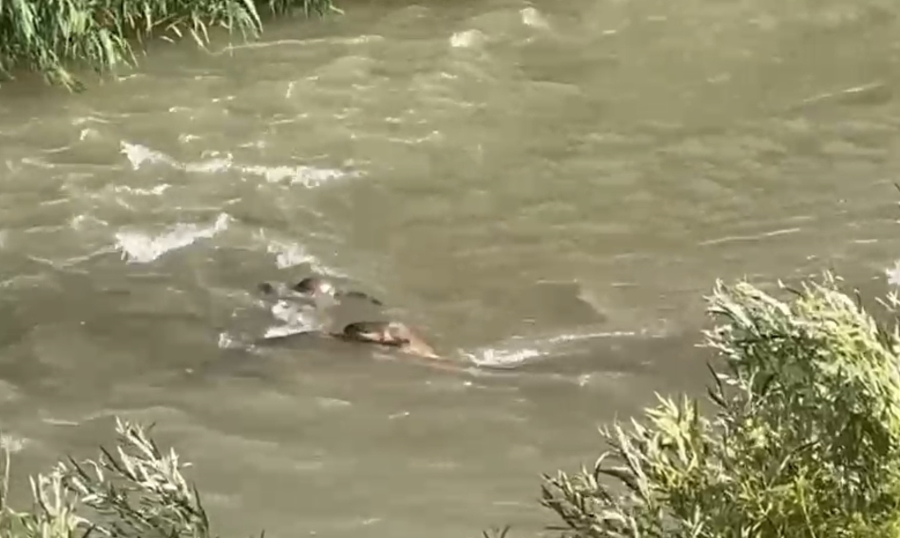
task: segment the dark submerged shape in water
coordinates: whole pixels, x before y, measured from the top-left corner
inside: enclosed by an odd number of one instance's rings
[[[330,332],[315,330],[262,339],[267,342],[291,340],[300,336],[316,335],[356,343],[375,344],[395,348],[405,353],[425,358],[436,359],[440,358],[432,347],[420,336],[404,323],[393,321],[361,321],[347,324],[341,332]],[[340,290],[328,279],[313,276],[305,278],[295,285],[289,287],[280,283],[262,282],[258,287],[263,294],[282,297],[294,295],[313,299],[324,296],[339,300],[344,297],[351,297],[365,300],[377,305],[383,305],[381,301],[365,293],[353,290]]]
[[[306,297],[313,298],[317,296],[326,296],[338,300],[346,297],[364,300],[379,306],[383,306],[382,301],[367,294],[356,290],[342,290],[337,288],[330,280],[320,277],[308,277],[293,286],[289,287],[279,284],[273,284],[268,282],[264,282],[258,285],[258,289],[264,294],[269,295],[282,295],[299,294]]]

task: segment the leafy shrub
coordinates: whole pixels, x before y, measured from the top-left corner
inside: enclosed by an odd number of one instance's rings
[[[7,491],[9,480],[9,453],[7,449],[0,509],[0,536],[14,538],[84,538],[88,536],[159,538],[210,538],[210,525],[197,490],[186,482],[181,472],[185,466],[173,450],[163,453],[143,427],[116,418],[117,445],[114,453],[102,447],[99,459],[80,463],[71,458],[57,464],[50,474],[30,478],[34,504],[29,511],[17,511],[8,504]]]
[[[744,282],[728,288],[719,281],[708,301],[710,315],[725,322],[706,334],[706,344],[724,360],[724,373],[712,371],[715,383],[708,393],[715,412],[708,418],[702,415],[696,401],[661,398],[658,406],[647,411],[645,424],[634,421],[630,430],[618,423],[600,432],[610,449],[602,454],[593,467],[572,475],[543,476],[542,504],[556,512],[563,521],[564,535],[576,537],[877,537],[900,536],[900,371],[897,366],[900,341],[896,327],[884,329],[856,302],[838,289],[836,279],[827,274],[822,283],[807,283],[785,303]],[[881,303],[895,311],[899,300],[893,295]]]

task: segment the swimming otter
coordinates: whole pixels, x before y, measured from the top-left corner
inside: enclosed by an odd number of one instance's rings
[[[261,292],[267,295],[276,295],[281,296],[298,294],[307,298],[328,297],[338,301],[344,297],[350,297],[365,300],[379,306],[384,305],[381,301],[363,292],[352,290],[340,290],[330,281],[321,277],[308,277],[293,286],[289,287],[279,284],[274,285],[268,282],[261,283],[258,287]]]
[[[436,359],[440,358],[432,347],[406,325],[402,323],[393,321],[389,322],[380,322],[364,321],[347,324],[341,333],[331,333],[330,336],[341,340],[365,343],[371,343],[398,348],[404,352],[426,358]]]
[[[347,342],[374,344],[395,348],[403,352],[424,358],[435,359],[441,358],[430,345],[403,323],[397,322],[385,322],[364,321],[347,324],[341,332],[330,332],[322,330],[311,330],[267,337],[257,340],[258,344],[267,345],[312,336],[331,338]]]

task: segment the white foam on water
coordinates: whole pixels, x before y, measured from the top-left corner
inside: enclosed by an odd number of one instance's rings
[[[319,330],[327,324],[313,304],[302,304],[292,301],[280,300],[273,305],[270,310],[275,319],[283,323],[279,325],[274,325],[267,328],[263,335],[264,338],[269,338]]]
[[[178,223],[168,231],[155,236],[143,232],[131,231],[120,231],[115,234],[116,244],[116,249],[120,251],[124,259],[129,263],[149,263],[169,252],[189,246],[202,239],[209,239],[226,230],[231,219],[229,215],[221,213],[213,224],[206,226],[191,224]]]
[[[274,318],[283,322],[287,325],[308,329],[313,327],[315,317],[310,305],[302,305],[292,301],[280,300],[273,305],[270,310]]]
[[[522,22],[524,25],[535,28],[549,28],[549,25],[547,21],[537,9],[533,7],[527,7],[520,10],[520,14]]]
[[[146,147],[139,144],[132,144],[124,141],[120,141],[121,153],[125,154],[131,164],[133,169],[137,170],[146,163],[152,164],[161,163],[173,166],[178,166],[178,164],[174,159],[163,153]]]
[[[226,332],[221,332],[218,336],[217,346],[221,349],[238,349],[242,347],[239,341]]]
[[[93,140],[97,140],[101,138],[101,136],[98,130],[91,128],[83,128],[79,134],[79,141],[83,141],[89,139]]]
[[[224,172],[229,170],[234,166],[233,157],[230,153],[223,157],[215,156],[197,162],[180,164],[179,167],[187,172],[196,173],[203,173],[208,174]],[[212,155],[216,155],[218,152],[212,152]]]
[[[307,166],[268,166],[253,165],[236,167],[243,173],[261,176],[269,183],[278,183],[286,181],[292,185],[299,184],[310,188],[319,186],[329,181],[344,178],[358,175],[334,169],[324,169]]]
[[[291,335],[310,331],[311,329],[299,326],[291,325],[270,326],[263,334],[263,338],[272,338]]]
[[[285,243],[274,241],[269,241],[266,247],[269,254],[275,254],[276,260],[276,265],[279,269],[283,269],[308,263],[313,264],[318,263],[317,259],[307,251],[303,245],[292,243]]]
[[[114,192],[120,193],[124,193],[141,196],[160,196],[172,186],[168,183],[164,183],[149,189],[132,187],[125,185],[117,185],[113,187]]]
[[[568,334],[561,334],[541,341],[548,344],[553,344],[565,342],[574,342],[598,338],[634,337],[644,333],[647,331],[601,331],[597,332]]]
[[[529,361],[546,355],[548,353],[535,349],[522,349],[518,350],[498,348],[486,348],[473,352],[468,352],[462,351],[461,355],[468,359],[475,364],[479,366],[510,367],[521,365]]]
[[[450,39],[450,46],[454,48],[470,48],[482,45],[486,41],[486,36],[478,30],[473,29],[453,33]]]
[[[340,278],[346,278],[349,276],[344,272],[327,266],[318,258],[309,252],[307,248],[302,244],[291,242],[287,242],[266,238],[264,233],[260,232],[256,236],[257,239],[266,243],[266,249],[269,254],[274,254],[276,266],[280,269],[284,269],[306,264],[310,266],[315,272],[322,275]]]
[[[243,174],[259,176],[269,183],[287,182],[292,185],[300,185],[310,188],[319,186],[329,181],[358,176],[359,174],[336,169],[314,167],[305,165],[289,166],[242,165],[235,163],[230,152],[221,157],[217,152],[209,152],[210,157],[194,162],[182,163],[164,153],[139,144],[120,141],[121,153],[125,154],[133,169],[137,170],[146,164],[164,164],[177,169],[192,173],[212,174],[235,170]]]

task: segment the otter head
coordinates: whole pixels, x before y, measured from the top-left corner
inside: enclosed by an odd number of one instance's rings
[[[356,322],[345,326],[343,332],[336,336],[340,338],[353,341],[371,343],[398,348],[403,351],[426,358],[437,359],[441,358],[430,345],[417,335],[405,324],[398,322]]]
[[[277,299],[279,299],[293,295],[295,293],[282,283],[278,282],[263,282],[257,285],[258,292],[265,296]]]
[[[258,285],[258,289],[262,294],[269,295],[275,295],[277,291],[274,285],[268,282],[263,282]]]
[[[330,281],[316,277],[307,277],[302,280],[291,288],[295,291],[307,295],[320,295],[324,296],[335,297],[338,292]]]
[[[349,324],[345,327],[343,333],[344,337],[361,342],[368,342],[391,346],[402,346],[408,344],[409,340],[405,338],[405,334],[397,328],[395,322],[358,322]]]

